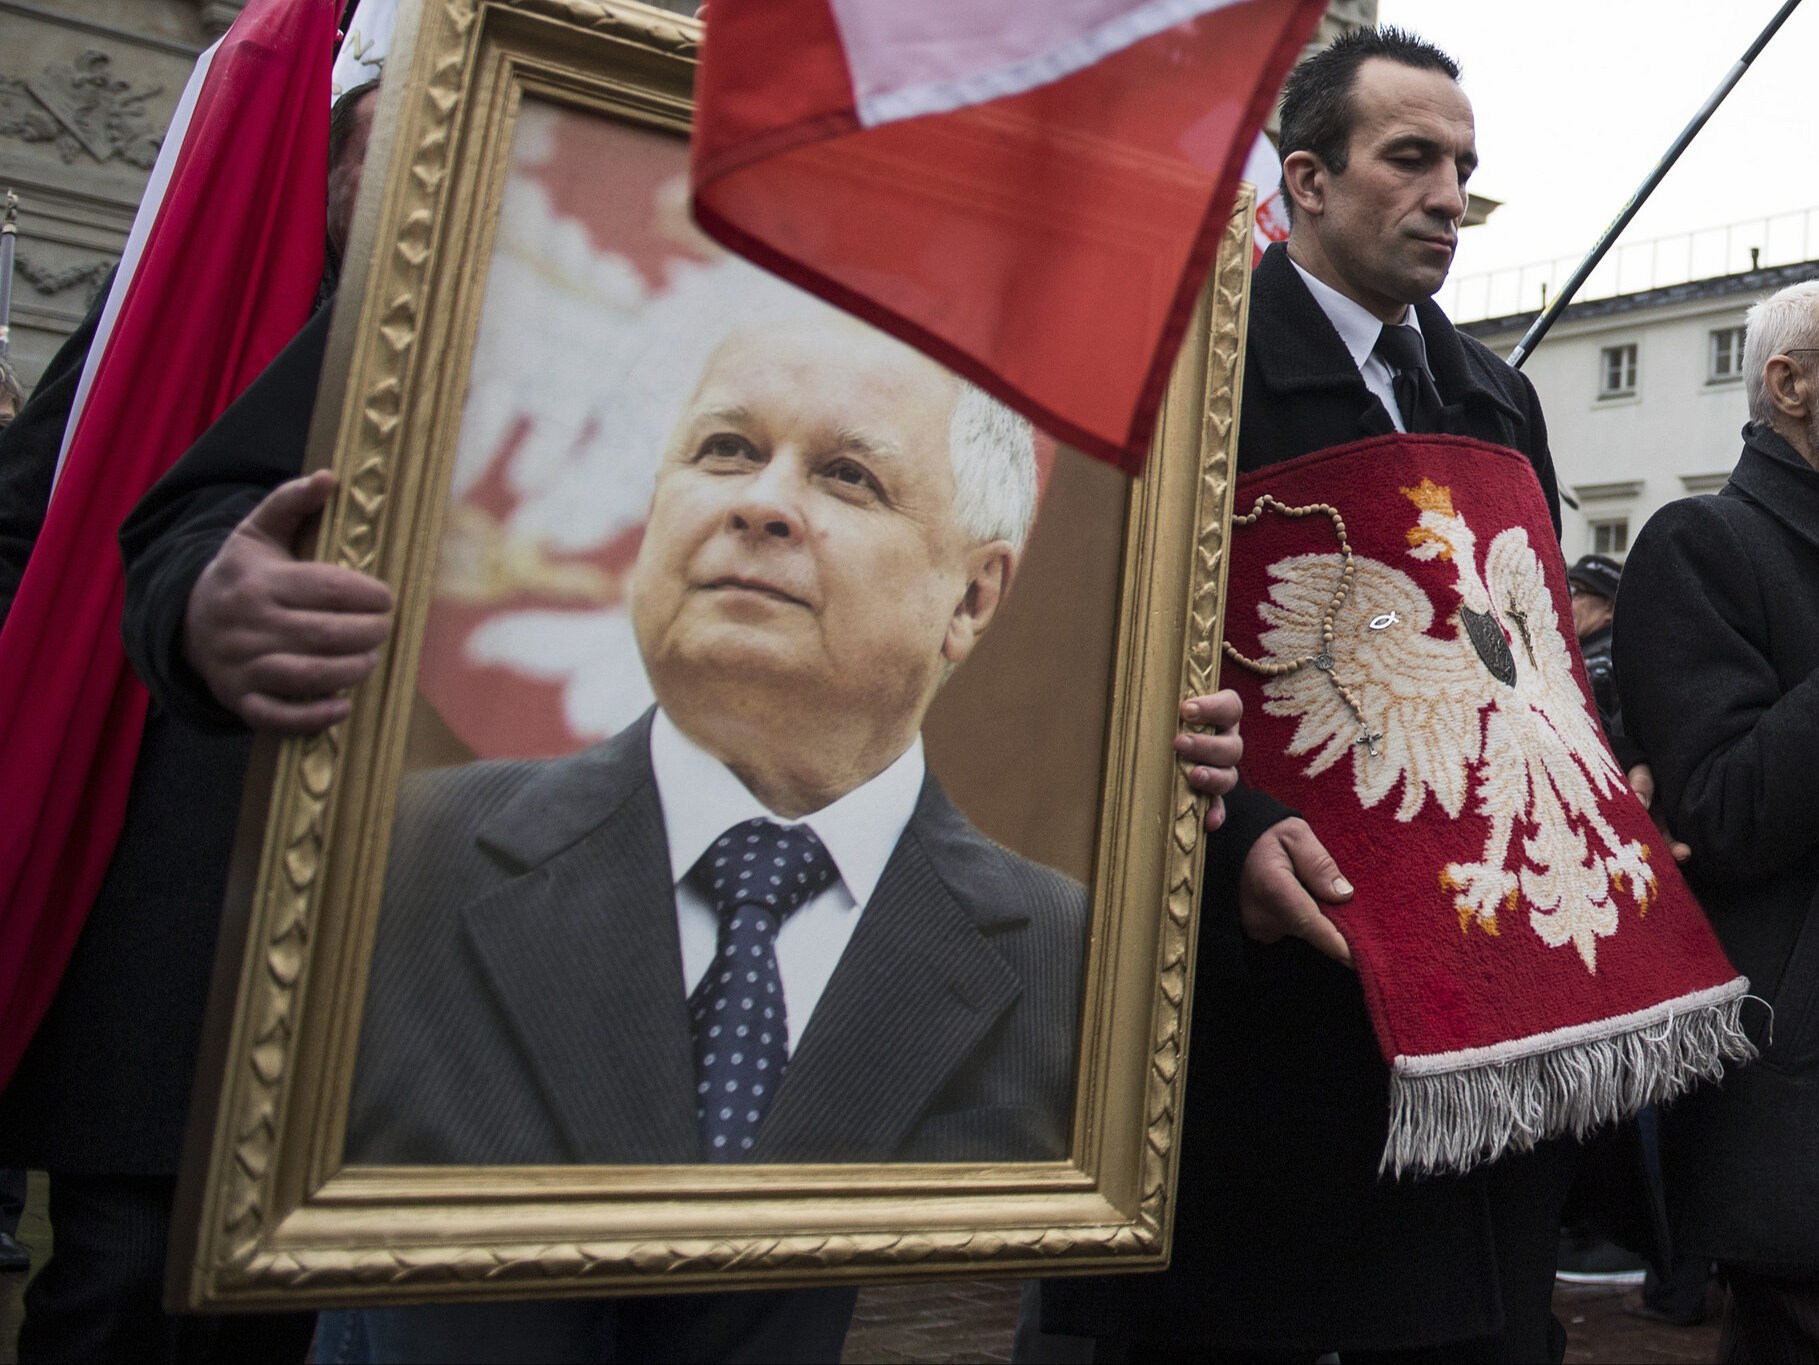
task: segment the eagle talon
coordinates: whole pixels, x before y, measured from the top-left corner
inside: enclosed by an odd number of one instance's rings
[[[1498,915],[1500,911],[1514,911],[1519,899],[1516,877],[1505,869],[1484,864],[1467,865],[1453,864],[1442,871],[1439,880],[1442,889],[1454,894],[1454,905],[1459,916],[1461,932],[1468,934],[1473,920],[1489,935],[1498,936]]]

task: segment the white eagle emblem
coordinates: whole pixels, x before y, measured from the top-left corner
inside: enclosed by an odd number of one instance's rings
[[[1617,892],[1626,890],[1645,914],[1657,886],[1645,844],[1622,840],[1601,811],[1600,800],[1627,790],[1578,686],[1540,560],[1520,526],[1497,533],[1479,567],[1476,536],[1454,508],[1449,489],[1426,480],[1403,491],[1420,515],[1407,534],[1410,557],[1452,565],[1462,603],[1446,630],[1436,636],[1434,605],[1409,574],[1375,559],[1353,556],[1351,588],[1333,615],[1331,641],[1322,646],[1324,621],[1347,566],[1343,554],[1301,554],[1270,565],[1270,599],[1261,604],[1265,714],[1298,722],[1287,753],[1311,758],[1306,775],[1322,774],[1350,755],[1355,795],[1366,809],[1401,789],[1395,819],[1410,823],[1430,798],[1448,817],[1459,817],[1469,797],[1491,828],[1479,860],[1448,863],[1439,874],[1441,888],[1452,895],[1462,933],[1476,924],[1495,936],[1500,915],[1527,903],[1531,927],[1550,948],[1570,943],[1594,973],[1597,941],[1618,929]],[[1319,651],[1316,667],[1292,666]]]

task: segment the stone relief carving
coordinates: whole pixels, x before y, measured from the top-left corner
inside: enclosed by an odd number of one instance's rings
[[[90,48],[72,63],[47,67],[39,74],[26,77],[0,77],[0,135],[31,143],[52,143],[64,164],[73,163],[85,151],[100,164],[117,159],[145,171],[154,164],[163,134],[152,125],[144,103],[162,92],[162,85],[135,91],[131,82],[113,77],[109,54]]]
[[[57,269],[41,266],[26,256],[16,256],[14,270],[41,294],[53,295],[81,285],[87,285],[86,302],[91,303],[102,281],[116,262],[108,258]]]

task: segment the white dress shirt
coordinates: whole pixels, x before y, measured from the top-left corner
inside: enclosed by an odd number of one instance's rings
[[[1384,324],[1365,307],[1307,272],[1290,257],[1290,261],[1350,352],[1368,389],[1379,398],[1398,431],[1406,431],[1407,427],[1394,394],[1392,369],[1373,351]],[[1407,309],[1401,324],[1411,326],[1419,334],[1421,329],[1416,312],[1412,307]]]
[[[787,1016],[789,1048],[792,1054],[916,806],[924,780],[925,762],[920,737],[884,771],[839,800],[799,821],[786,820],[766,809],[729,768],[685,737],[659,707],[651,729],[651,759],[668,840],[682,953],[684,994],[692,994],[718,950],[719,917],[708,895],[685,878],[702,855],[728,829],[754,817],[811,828],[830,854],[839,875],[830,885],[786,918],[776,937],[776,951]]]

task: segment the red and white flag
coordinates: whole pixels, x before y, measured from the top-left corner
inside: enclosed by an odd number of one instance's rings
[[[722,244],[927,352],[1019,409],[1057,436],[1127,469],[1140,469],[1164,386],[1245,162],[1285,75],[1326,7],[1325,0],[774,0],[713,0],[699,78],[692,175],[696,220]]]
[[[1266,134],[1259,134],[1246,161],[1241,178],[1256,187],[1257,199],[1253,222],[1253,267],[1260,262],[1264,252],[1272,243],[1286,241],[1290,231],[1290,223],[1283,199],[1281,184],[1282,167],[1275,147]]]
[[[5,1084],[49,1003],[114,850],[137,757],[147,699],[119,642],[124,582],[115,533],[134,504],[266,365],[307,319],[324,265],[328,100],[339,0],[250,0],[222,39],[199,63],[170,127],[85,367],[45,522],[0,636],[0,984],[0,1086]]]

